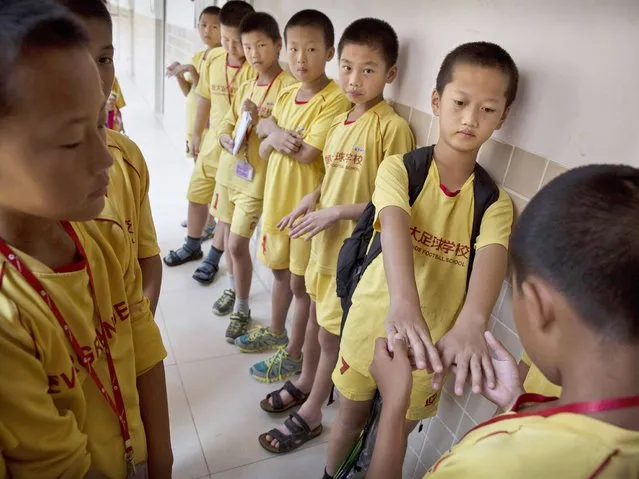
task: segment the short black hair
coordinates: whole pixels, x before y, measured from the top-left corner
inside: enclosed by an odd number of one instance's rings
[[[278,24],[274,17],[264,12],[255,12],[246,16],[242,21],[239,28],[240,32],[240,35],[257,31],[261,32],[268,36],[273,41],[281,40],[281,36]]]
[[[366,45],[373,49],[380,50],[385,61],[387,68],[393,67],[397,63],[399,52],[399,43],[397,35],[393,28],[386,22],[382,20],[374,18],[363,18],[355,21],[348,26],[344,31],[338,45],[338,56],[340,57],[345,46],[351,44]]]
[[[108,25],[112,30],[112,18],[104,1],[102,0],[58,0],[61,4],[70,10],[73,14],[85,19],[97,19],[102,21]]]
[[[199,16],[199,20],[201,20],[202,16],[206,14],[207,15],[209,15],[220,16],[221,8],[216,6],[209,6],[205,8],[204,8],[200,14]]]
[[[519,78],[519,74],[517,66],[511,56],[501,46],[488,42],[473,42],[460,45],[448,54],[445,58],[438,73],[436,83],[436,89],[441,96],[446,85],[452,81],[454,67],[459,64],[465,64],[499,69],[509,77],[509,84],[506,94],[506,105],[507,109],[514,101],[517,93]]]
[[[0,5],[0,68],[0,120],[11,113],[15,96],[12,91],[12,75],[15,71],[15,64],[22,58],[43,50],[86,46],[89,40],[88,35],[83,26],[70,14],[68,10],[53,0],[1,0]]]
[[[298,12],[291,17],[287,23],[284,30],[284,37],[287,41],[287,33],[290,28],[295,27],[313,27],[322,30],[325,42],[327,48],[333,48],[335,40],[334,28],[330,19],[323,13],[317,10],[311,9],[307,9]]]
[[[592,330],[600,334],[602,338],[620,342],[639,342],[639,227],[639,169],[623,165],[590,165],[571,170],[558,177],[540,191],[525,209],[516,224],[511,238],[510,255],[518,288],[529,276],[539,276],[562,294],[572,308]]]
[[[249,14],[254,12],[254,8],[247,2],[239,0],[230,0],[221,8],[220,15],[220,23],[225,26],[235,28],[239,27],[244,17]]]

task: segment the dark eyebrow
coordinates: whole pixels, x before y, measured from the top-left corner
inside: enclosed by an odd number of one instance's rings
[[[115,50],[113,44],[106,44],[101,47],[101,51],[108,51],[112,52]]]

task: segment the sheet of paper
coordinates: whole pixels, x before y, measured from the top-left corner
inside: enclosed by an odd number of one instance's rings
[[[240,120],[240,124],[238,126],[237,133],[234,139],[233,155],[236,157],[241,147],[246,138],[252,119],[250,112],[244,111],[242,116]]]

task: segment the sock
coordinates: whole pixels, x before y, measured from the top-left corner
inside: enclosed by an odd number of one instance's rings
[[[234,276],[231,274],[227,274],[229,289],[235,291],[235,287]]]
[[[248,314],[250,310],[249,305],[249,300],[247,299],[243,299],[237,298],[234,307],[234,312],[241,312],[246,313]]]
[[[323,479],[334,479],[332,475],[331,477],[327,472],[325,468]]]
[[[223,255],[224,251],[218,249],[213,246],[212,246],[209,251],[209,252],[205,261],[211,265],[217,267],[219,267],[219,263],[222,255]]]
[[[193,251],[199,251],[201,248],[201,238],[194,238],[188,235],[186,241],[184,245],[188,250]]]

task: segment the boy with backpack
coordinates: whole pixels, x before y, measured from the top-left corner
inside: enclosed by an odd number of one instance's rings
[[[376,182],[371,211],[362,215],[352,237],[355,241],[364,234],[373,238],[365,258],[353,280],[349,297],[344,301],[346,318],[338,363],[333,373],[333,381],[341,395],[338,414],[333,423],[325,477],[332,477],[355,443],[368,418],[377,386],[369,371],[377,338],[401,336],[406,339],[417,366],[407,416],[407,431],[411,431],[418,421],[436,414],[444,368],[456,364],[455,392],[460,396],[470,371],[474,391],[478,392],[484,377],[490,386],[494,386],[494,374],[483,335],[506,274],[507,250],[513,217],[512,203],[506,193],[498,188],[476,161],[479,149],[504,122],[517,91],[518,70],[510,55],[497,45],[483,41],[461,45],[448,54],[442,64],[432,96],[433,112],[439,117],[440,135],[436,145],[386,159],[381,165]]]
[[[386,157],[407,152],[415,147],[414,137],[407,122],[395,112],[384,99],[384,87],[396,79],[399,43],[394,29],[381,19],[365,18],[356,21],[346,28],[338,45],[340,71],[339,80],[341,89],[355,106],[350,110],[336,117],[328,133],[323,155],[326,173],[320,187],[305,198],[289,217],[292,227],[290,234],[294,239],[306,235],[307,240],[312,240],[310,260],[305,275],[307,290],[312,300],[309,322],[306,330],[305,358],[301,376],[294,383],[289,381],[280,389],[269,394],[261,404],[264,409],[274,414],[304,403],[292,421],[309,427],[306,429],[320,433],[322,428],[322,407],[328,398],[331,390],[331,374],[337,361],[342,308],[336,293],[337,258],[342,243],[351,233],[356,222],[372,197],[375,179],[379,166]],[[296,433],[285,426],[260,436],[261,445],[272,453],[289,452],[305,443],[312,435]]]
[[[635,222],[639,214],[639,170],[625,165],[590,165],[566,172],[541,190],[528,205],[515,225],[510,246],[515,323],[522,342],[544,376],[563,387],[558,398],[526,393],[514,359],[490,333],[485,333],[497,379],[494,389],[482,383],[481,394],[507,412],[474,428],[455,446],[433,465],[425,478],[551,478],[574,479],[589,478],[610,479],[639,477],[639,302],[636,288],[639,271],[639,238]],[[395,341],[393,358],[388,354],[386,340],[380,339],[377,345],[371,372],[377,381],[384,400],[372,463],[367,477],[373,479],[398,479],[402,477],[402,460],[405,444],[403,421],[410,391],[411,367],[405,341]]]

